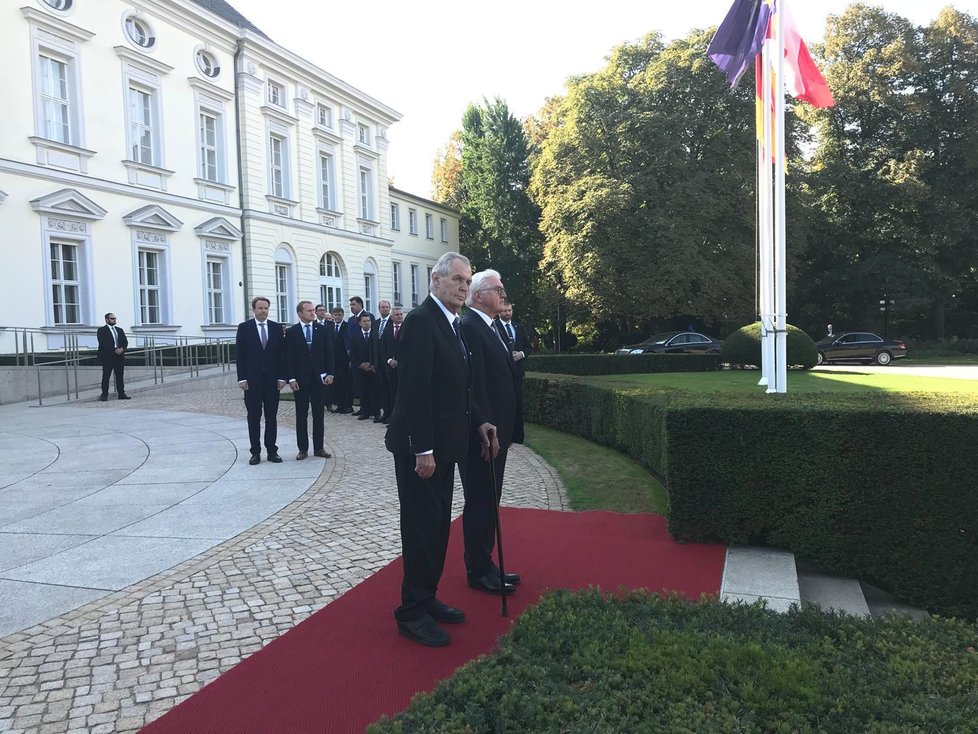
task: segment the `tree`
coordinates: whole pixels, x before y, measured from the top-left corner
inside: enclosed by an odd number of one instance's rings
[[[456,130],[451,135],[448,142],[437,151],[436,158],[433,166],[432,179],[433,200],[460,211],[462,203],[461,164],[461,130]]]
[[[541,228],[545,236],[543,271],[558,273],[576,309],[573,317],[582,340],[606,349],[622,339],[680,319],[715,327],[729,323],[735,326],[754,321],[755,166],[754,95],[750,84],[742,84],[732,92],[704,53],[712,33],[697,30],[684,39],[666,45],[658,33],[615,49],[604,70],[572,80],[558,110],[550,112],[551,123],[534,166],[531,193],[542,210]],[[797,240],[803,227],[791,233]]]

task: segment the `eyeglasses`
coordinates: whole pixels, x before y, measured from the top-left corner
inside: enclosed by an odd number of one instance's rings
[[[505,289],[501,286],[494,287],[489,287],[481,288],[480,291],[495,291],[501,298],[506,298],[506,293]]]

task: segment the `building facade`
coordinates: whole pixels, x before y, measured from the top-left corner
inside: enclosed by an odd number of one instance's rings
[[[0,273],[9,306],[0,326],[37,327],[44,335],[35,348],[60,349],[66,331],[82,331],[85,346],[110,310],[133,335],[232,336],[255,294],[272,299],[272,319],[293,322],[297,300],[307,299],[346,307],[349,296],[362,295],[373,309],[381,297],[410,306],[427,292],[427,271],[442,253],[458,246],[458,213],[387,185],[387,129],[400,118],[395,111],[274,43],[222,0],[22,0],[0,10],[0,59],[8,72],[0,82],[8,104],[0,130],[0,225],[8,258]],[[12,351],[11,336],[0,334],[0,351]]]

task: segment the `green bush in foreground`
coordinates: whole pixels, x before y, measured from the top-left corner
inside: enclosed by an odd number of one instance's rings
[[[721,350],[721,361],[732,365],[760,367],[762,362],[761,345],[761,325],[759,321],[739,329],[728,336]],[[815,343],[809,335],[801,329],[789,324],[785,335],[787,366],[799,366],[807,369],[813,367],[817,362],[817,349]]]
[[[417,695],[409,708],[390,721],[385,718],[367,729],[372,734],[436,732],[617,732],[680,732],[692,734],[731,732],[872,732],[876,734],[955,732],[974,734],[978,726],[978,629],[965,622],[935,618],[915,623],[907,617],[864,619],[804,610],[782,615],[754,606],[696,603],[639,592],[613,598],[593,592],[553,592],[525,612],[495,653],[466,664],[431,693]]]

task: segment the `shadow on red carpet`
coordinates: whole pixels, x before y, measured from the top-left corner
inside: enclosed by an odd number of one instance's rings
[[[521,613],[550,588],[577,589],[596,586],[606,591],[645,588],[654,591],[681,591],[691,598],[719,591],[724,559],[723,545],[676,544],[668,535],[664,518],[654,515],[627,515],[604,512],[579,513],[503,508],[502,519],[505,558],[508,568],[524,576],[517,593],[510,598],[508,619],[500,616],[500,599],[467,587],[462,561],[460,520],[453,524],[452,537],[438,598],[467,612],[465,623],[443,626],[454,638],[447,648],[427,649],[397,635],[392,613],[400,594],[401,560],[396,560],[235,667],[141,731],[145,734],[323,734],[327,732],[360,732],[383,714],[391,715],[406,708],[415,693],[429,690],[465,662],[492,651],[498,639]]]

